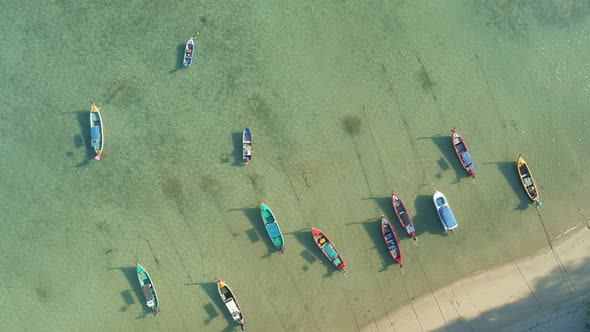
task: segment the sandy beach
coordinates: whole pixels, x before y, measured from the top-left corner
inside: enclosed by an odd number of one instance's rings
[[[553,250],[548,247],[532,257],[512,262],[503,266],[472,275],[443,288],[412,301],[411,305],[403,307],[371,325],[365,327],[363,331],[479,331],[490,330],[523,331],[581,331],[588,318],[588,292],[590,288],[590,269],[588,253],[590,252],[590,227],[581,223],[577,228],[560,237],[553,246]]]

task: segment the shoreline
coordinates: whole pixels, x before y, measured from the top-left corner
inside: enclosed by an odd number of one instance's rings
[[[570,230],[557,237],[553,245],[553,250],[548,246],[542,249],[537,254],[498,267],[473,274],[435,291],[418,298],[363,328],[362,332],[393,331],[465,331],[498,329],[519,331],[528,330],[581,330],[588,317],[589,305],[579,305],[589,300],[590,282],[590,229],[585,223],[581,223],[576,230]]]

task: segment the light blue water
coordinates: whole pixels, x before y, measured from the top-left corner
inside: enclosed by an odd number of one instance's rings
[[[213,281],[220,276],[236,293],[251,331],[353,331],[412,299],[461,276],[530,254],[583,219],[579,209],[588,209],[590,147],[588,140],[590,82],[588,6],[581,2],[550,1],[537,7],[518,2],[435,3],[395,1],[369,5],[342,1],[271,4],[264,2],[103,2],[55,1],[32,3],[2,0],[0,18],[0,96],[1,238],[0,278],[5,296],[0,313],[0,324],[11,330],[237,330],[222,304]],[[392,263],[380,234],[379,215],[394,221],[389,198],[394,189],[410,209],[419,239],[417,246],[396,227],[404,259],[404,274]],[[100,162],[89,161],[88,99],[100,106],[105,123],[105,156]],[[162,313],[154,320],[147,310],[134,273],[134,261],[139,261],[149,270],[160,296]],[[327,233],[349,266],[348,277],[336,272],[311,240],[310,225]],[[518,182],[514,160],[522,152],[539,184],[543,206],[538,214]],[[275,212],[286,241],[285,256],[277,253],[265,232],[257,205],[262,200]],[[455,126],[464,137],[478,168],[475,182],[467,178],[451,148],[450,131]],[[444,236],[430,197],[436,189],[445,193],[459,224],[454,236]],[[254,159],[248,167],[241,166],[240,135],[246,125],[253,129]],[[184,42],[198,31],[196,58],[189,70],[179,70]]]

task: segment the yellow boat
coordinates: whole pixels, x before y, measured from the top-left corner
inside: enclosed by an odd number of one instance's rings
[[[521,181],[530,199],[535,202],[537,207],[540,207],[542,204],[540,200],[539,201],[540,196],[537,185],[535,183],[534,179],[530,170],[526,162],[520,155],[517,161],[517,168],[519,175]]]
[[[91,145],[94,149],[96,154],[95,159],[100,161],[103,151],[104,144],[103,129],[103,125],[102,118],[100,112],[94,103],[91,101],[90,121],[91,135]]]

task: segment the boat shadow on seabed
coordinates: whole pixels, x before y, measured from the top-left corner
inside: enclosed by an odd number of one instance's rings
[[[177,49],[176,67],[168,72],[171,74],[173,74],[184,69],[183,61],[184,59],[184,55],[186,44],[184,43],[179,43]]]
[[[233,132],[231,135],[233,150],[229,153],[222,153],[219,159],[221,164],[230,163],[233,158],[232,166],[244,166],[245,164],[243,158],[242,132]]]
[[[137,274],[137,270],[135,266],[126,267],[110,268],[108,270],[117,270],[123,273],[129,284],[132,289],[127,289],[121,292],[124,303],[124,305],[118,310],[122,312],[126,312],[131,306],[135,304],[135,298],[139,299],[139,301],[142,305],[142,312],[135,319],[142,319],[147,316],[153,316],[153,312],[142,299],[144,298],[144,295],[139,284]]]
[[[283,235],[293,235],[298,242],[303,245],[305,249],[299,254],[308,264],[304,265],[302,268],[306,273],[309,269],[308,263],[310,265],[311,265],[318,261],[326,268],[326,273],[322,276],[325,278],[332,276],[336,272],[340,272],[334,265],[330,263],[317,246],[314,242],[313,238],[310,231],[306,229],[285,233]]]
[[[458,182],[463,178],[468,176],[456,155],[453,147],[450,135],[444,135],[440,134],[435,136],[420,137],[415,140],[421,140],[430,139],[433,143],[439,150],[444,158],[438,159],[437,163],[442,171],[440,172],[444,172],[452,168],[454,171],[456,180],[454,183]],[[440,174],[434,175],[438,178],[442,178],[442,173],[438,173]],[[452,166],[448,166],[450,162]]]
[[[90,145],[91,135],[89,125],[89,111],[79,111],[75,112],[78,122],[80,126],[80,133],[73,136],[74,145],[77,149],[83,147],[85,152],[84,155],[85,159],[76,165],[75,167],[80,167],[87,166],[94,157],[94,151]]]
[[[525,191],[519,177],[515,162],[489,162],[483,164],[492,164],[497,166],[499,171],[503,175],[513,191],[518,198],[519,199],[519,203],[513,210],[523,211],[532,205],[530,200]]]
[[[210,325],[212,321],[220,315],[224,317],[228,325],[222,330],[223,332],[230,331],[234,331],[237,325],[229,315],[225,306],[219,294],[217,284],[216,282],[195,282],[193,283],[185,283],[185,286],[189,286],[194,285],[200,286],[205,292],[212,302],[213,303],[208,303],[203,306],[203,310],[207,313],[207,318],[204,322],[205,325]]]
[[[267,233],[261,218],[260,209],[258,206],[250,208],[236,208],[228,209],[228,211],[243,211],[246,216],[251,223],[253,227],[252,229],[246,231],[246,234],[251,243],[255,243],[263,239],[267,247],[267,254],[261,257],[262,258],[270,257],[273,253],[277,251],[270,238]]]
[[[365,221],[358,222],[354,222],[346,223],[347,226],[356,225],[362,225],[364,229],[367,233],[373,244],[373,247],[365,249],[368,250],[372,250],[377,249],[382,266],[382,268],[377,272],[383,272],[387,270],[391,265],[395,265],[388,252],[382,237],[381,228],[380,218],[376,217]]]

